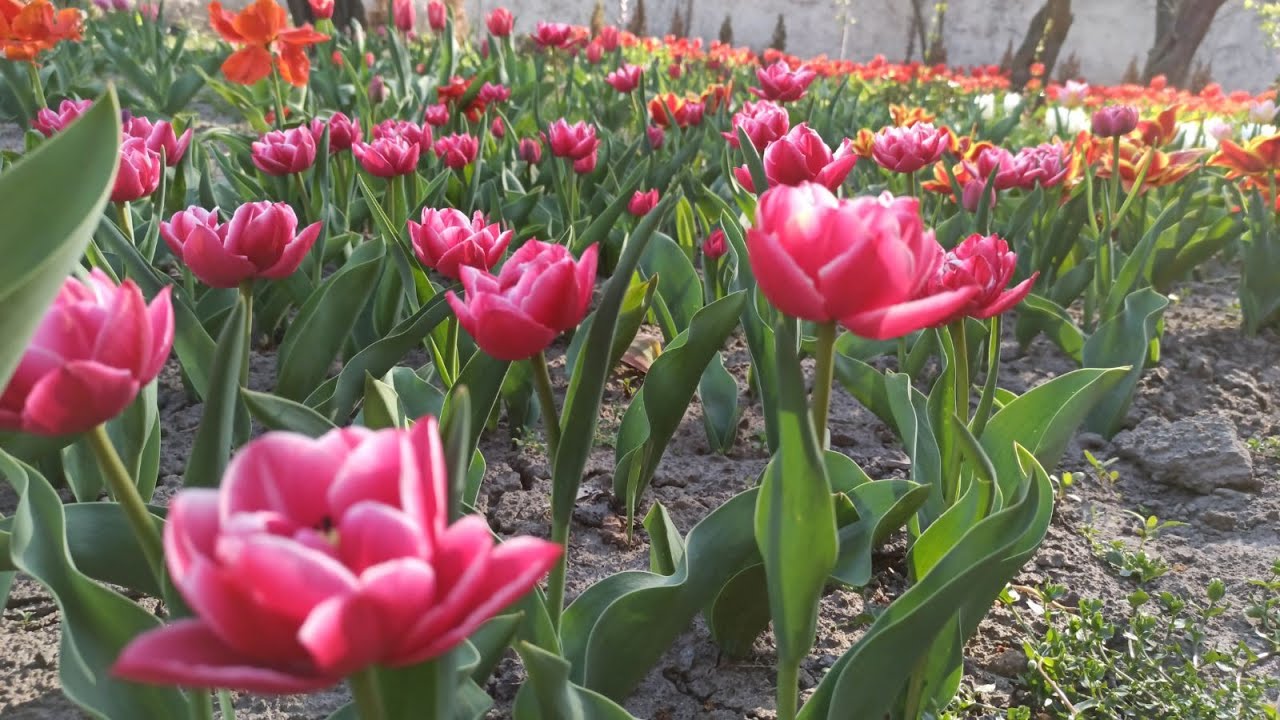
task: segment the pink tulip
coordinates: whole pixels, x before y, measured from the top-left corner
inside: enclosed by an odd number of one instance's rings
[[[229,464],[220,489],[184,489],[172,500],[163,538],[170,577],[196,616],[142,634],[125,648],[112,670],[118,676],[140,682],[227,688],[260,693],[294,693],[324,688],[374,664],[393,668],[418,664],[450,651],[485,622],[532,589],[560,556],[558,544],[521,536],[496,545],[482,516],[470,515],[449,524],[447,517],[448,470],[435,419],[426,417],[408,430],[335,429],[316,439],[285,432],[271,432],[245,445]]]
[[[570,25],[563,23],[548,23],[540,21],[536,23],[535,31],[531,36],[536,44],[543,48],[567,48],[573,42],[573,30]]]
[[[731,131],[722,133],[730,146],[736,149],[740,147],[737,130],[742,127],[757,151],[764,151],[769,144],[787,134],[790,127],[789,116],[785,109],[771,101],[763,100],[758,102],[746,102],[741,110],[733,115]]]
[[[1090,88],[1087,83],[1071,80],[1067,80],[1060,92],[1059,97],[1059,102],[1066,107],[1073,108],[1082,106],[1088,98]]]
[[[820,136],[805,123],[800,123],[781,138],[769,144],[762,157],[765,173],[771,185],[798,185],[805,182],[816,182],[833,191],[841,185],[857,161],[857,156],[848,140],[833,154]]]
[[[412,31],[416,24],[416,11],[412,0],[392,0],[393,21],[397,29],[403,32],[407,33]]]
[[[388,119],[374,126],[373,131],[374,140],[386,137],[402,137],[408,142],[418,144],[422,153],[430,152],[433,145],[433,136],[430,126],[420,125],[409,121],[394,119]]]
[[[976,213],[981,205],[982,197],[986,185],[984,181],[975,179],[964,184],[961,193],[962,206],[971,213]],[[989,209],[994,209],[997,204],[998,189],[993,187],[989,196],[987,204]]]
[[[591,245],[576,262],[566,247],[530,239],[505,262],[497,277],[467,265],[460,268],[460,278],[465,291],[465,302],[449,291],[446,297],[459,322],[484,352],[497,359],[512,361],[527,359],[543,351],[561,333],[577,326],[582,320],[590,303],[595,280],[598,246]]]
[[[160,234],[172,252],[202,283],[215,288],[235,288],[245,281],[257,278],[282,279],[294,273],[319,236],[321,223],[314,223],[296,234],[297,218],[289,204],[263,201],[244,204],[237,208],[228,224],[219,224],[215,213],[195,206],[175,214],[168,222],[161,222]]]
[[[620,35],[618,27],[607,25],[600,29],[599,39],[603,48],[606,52],[613,52],[618,49],[620,42]]]
[[[747,232],[746,243],[750,263],[760,289],[775,307],[790,316],[821,323],[836,321],[862,337],[884,340],[932,326],[951,316],[978,291],[970,286],[923,297],[943,255],[931,232],[924,232],[917,200],[888,195],[839,200],[823,186],[808,182],[797,187],[775,186],[760,196],[755,225]]]
[[[48,108],[43,108],[39,110],[36,117],[32,123],[32,127],[46,137],[50,137],[63,129],[76,119],[93,104],[93,100],[63,100],[56,111]]]
[[[443,103],[439,103],[428,106],[424,112],[424,119],[427,124],[438,127],[447,124],[449,120],[449,107]]]
[[[512,31],[514,23],[514,18],[511,12],[503,6],[495,9],[486,16],[485,20],[487,28],[490,34],[495,37],[505,37],[510,35]]]
[[[588,174],[595,170],[598,159],[598,154],[594,151],[586,156],[573,161],[573,169],[576,174]]]
[[[420,147],[417,142],[411,142],[403,136],[389,136],[375,139],[372,143],[356,142],[352,147],[352,152],[366,172],[377,177],[390,178],[409,174],[415,171],[419,161]]]
[[[117,286],[101,271],[95,268],[84,281],[69,277],[42,320],[8,384],[0,394],[0,429],[49,436],[66,435],[87,431],[117,416],[132,402],[140,390],[156,377],[169,356],[174,336],[174,323],[169,287],[163,288],[149,305],[131,279]]]
[[[702,244],[702,250],[704,257],[710,260],[716,260],[723,256],[727,253],[728,247],[724,230],[717,228],[709,234]]]
[[[307,0],[314,16],[316,20],[325,19],[331,19],[333,15],[335,6],[334,0]]]
[[[477,95],[477,99],[484,104],[493,104],[505,102],[511,98],[511,90],[507,87],[501,84],[486,82],[481,88]]]
[[[511,230],[503,231],[498,223],[488,223],[482,211],[477,211],[470,220],[461,211],[451,208],[443,209],[423,208],[420,223],[408,220],[409,235],[417,257],[422,264],[451,279],[460,279],[460,268],[464,266],[488,271],[500,261],[513,235]]]
[[[628,204],[628,212],[634,216],[639,217],[646,215],[649,212],[657,205],[660,197],[658,189],[653,189],[646,191],[636,191],[633,195]]]
[[[1071,172],[1072,149],[1067,145],[1060,143],[1046,143],[1041,145],[1024,148],[1014,156],[1014,165],[1018,173],[1016,187],[1028,190],[1033,189],[1036,184],[1046,188],[1054,187],[1062,183]]]
[[[1277,113],[1277,106],[1275,100],[1269,98],[1250,104],[1247,115],[1249,122],[1256,124],[1263,124],[1270,123],[1275,117]]]
[[[462,133],[440,137],[434,145],[434,152],[443,162],[446,166],[452,169],[461,169],[474,162],[478,154],[479,148],[478,140],[474,136]]]
[[[188,148],[194,131],[187,129],[180,137],[176,136],[171,123],[164,121],[152,122],[144,117],[133,117],[123,123],[123,131],[126,136],[141,138],[150,149],[162,155],[167,166],[174,167],[178,165]]]
[[[597,40],[592,40],[588,45],[586,51],[586,57],[589,63],[593,65],[599,64],[603,58],[604,51],[602,43]]]
[[[872,144],[872,157],[880,166],[893,171],[906,174],[915,172],[938,161],[951,148],[951,134],[947,128],[936,128],[930,123],[917,123],[908,127],[887,127],[875,135]]]
[[[427,6],[427,12],[429,25],[432,30],[439,32],[445,29],[447,22],[447,10],[445,4],[439,0],[431,0]]]
[[[121,144],[119,166],[110,199],[114,203],[131,202],[149,196],[158,189],[163,170],[163,162],[159,154],[147,147],[146,142],[140,138],[128,138]]]
[[[961,242],[954,250],[947,252],[929,286],[928,294],[932,295],[967,288],[977,287],[978,291],[952,315],[937,324],[957,321],[967,316],[982,320],[1004,313],[1018,304],[1029,294],[1039,273],[1036,273],[1013,288],[1007,288],[1016,270],[1017,255],[1009,250],[1008,243],[997,235],[983,236],[974,233]]]
[[[679,79],[683,73],[682,66],[678,63],[673,63],[668,66],[667,71],[668,76],[672,79]]]
[[[368,91],[368,97],[371,103],[375,105],[382,103],[387,98],[387,89],[384,81],[381,75],[375,75],[369,80]]]
[[[548,129],[548,140],[553,155],[578,161],[589,156],[594,156],[600,142],[596,134],[596,126],[580,121],[570,126],[564,118],[552,122]]]
[[[329,129],[329,154],[350,149],[354,143],[363,139],[363,132],[359,119],[349,118],[343,113],[339,112],[332,115],[327,122],[320,118],[314,118],[309,125],[313,140],[318,147],[323,137],[324,129]]]
[[[642,77],[643,68],[639,66],[630,64],[624,64],[618,69],[609,73],[606,77],[606,82],[619,93],[630,93],[638,87]]]
[[[495,117],[490,126],[490,134],[499,139],[505,137],[506,128],[501,117]]]
[[[656,150],[661,148],[665,141],[665,131],[661,126],[651,125],[646,128],[646,135],[651,149]]]
[[[793,72],[786,62],[780,60],[772,65],[758,68],[756,72],[760,87],[752,87],[748,90],[760,99],[783,103],[794,101],[803,97],[808,87],[816,77],[816,72],[803,66]]]
[[[270,131],[252,144],[252,160],[254,165],[265,174],[273,176],[283,176],[295,174],[305,171],[314,165],[317,152],[315,140],[309,127],[302,126],[283,130]]]
[[[1136,128],[1138,121],[1138,112],[1133,106],[1121,105],[1114,105],[1101,108],[1092,115],[1092,133],[1098,137],[1115,138],[1128,134]]]
[[[540,142],[533,138],[523,138],[519,141],[518,148],[518,155],[524,161],[530,164],[536,164],[540,162],[542,151],[542,146]]]

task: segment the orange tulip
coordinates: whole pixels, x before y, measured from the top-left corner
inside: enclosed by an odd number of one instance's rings
[[[1140,192],[1144,193],[1152,188],[1170,185],[1184,178],[1198,166],[1202,150],[1196,149],[1166,153],[1129,138],[1124,138],[1120,145],[1120,155],[1119,170],[1121,183],[1127,193],[1131,190],[1143,166],[1149,162]],[[1114,162],[1110,151],[1101,156],[1097,177],[1102,178],[1111,178]]]
[[[1271,136],[1254,138],[1241,146],[1225,139],[1220,141],[1218,153],[1210,160],[1208,164],[1228,168],[1228,177],[1257,176],[1280,171],[1280,134]]]
[[[1143,120],[1139,122],[1134,132],[1140,137],[1145,144],[1154,147],[1161,147],[1173,141],[1177,134],[1177,127],[1176,122],[1177,114],[1180,109],[1180,105],[1173,105],[1160,113],[1155,120]]]
[[[876,134],[868,128],[863,128],[858,130],[856,137],[852,140],[852,146],[854,151],[860,158],[872,158],[872,148]]]
[[[936,120],[936,115],[927,111],[923,108],[919,107],[910,107],[894,104],[890,104],[890,113],[894,125],[899,127],[910,126],[920,123],[932,123]]]
[[[257,0],[237,14],[225,10],[220,2],[215,0],[208,5],[211,26],[227,42],[242,46],[222,63],[223,74],[234,83],[251,85],[269,76],[274,65],[284,80],[294,86],[304,86],[309,78],[310,64],[305,48],[329,39],[328,35],[315,32],[309,23],[300,28],[288,28],[286,11],[272,0]]]
[[[83,34],[83,15],[79,9],[55,9],[48,0],[32,0],[28,3],[21,0],[0,0],[0,56],[13,61],[34,61],[41,52],[50,50],[62,40],[81,41]]]

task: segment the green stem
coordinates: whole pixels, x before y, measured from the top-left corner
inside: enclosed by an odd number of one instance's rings
[[[560,442],[561,429],[549,372],[544,353],[540,352],[529,359],[530,365],[544,423],[549,462],[554,465]]]
[[[798,708],[798,696],[799,692],[798,683],[799,669],[798,665],[785,665],[780,661],[777,671],[777,720],[795,720]]]
[[[127,202],[117,202],[115,206],[119,226],[126,239],[130,245],[135,245],[135,235],[133,219],[129,203]]]
[[[837,334],[837,325],[833,322],[819,324],[815,357],[816,363],[812,405],[812,411],[815,433],[821,448],[827,448],[827,426],[829,413],[831,392],[834,375],[834,345]]]
[[[951,337],[955,355],[954,361],[955,379],[954,405],[956,414],[962,422],[968,423],[969,399],[970,390],[969,361],[967,343],[966,318],[961,318],[947,326]]]
[[[561,546],[562,550],[559,558],[548,577],[547,604],[547,609],[553,629],[559,633],[561,619],[564,607],[565,590],[570,529],[568,522],[561,524],[553,520],[551,540]]]
[[[917,189],[916,174],[913,172],[907,174],[908,195],[911,197],[917,197]]]
[[[87,437],[104,475],[110,494],[121,507],[159,587],[163,587],[163,546],[161,536],[151,515],[140,496],[135,482],[124,465],[103,424],[88,432]]]
[[[348,677],[348,681],[356,708],[358,717],[362,720],[386,720],[387,714],[378,681],[373,667],[369,667]]]
[[[275,120],[274,125],[277,130],[283,129],[284,117],[284,105],[279,73],[274,70],[271,73],[273,97],[275,106]]]
[[[32,90],[38,109],[42,109],[47,107],[47,102],[43,87],[39,73],[39,69],[34,61],[27,64]]]
[[[222,720],[235,720],[236,716],[235,708],[231,696],[230,691],[221,688],[217,693],[222,716]]]
[[[241,376],[240,380],[242,387],[247,387],[250,364],[250,355],[252,347],[253,333],[253,300],[254,280],[246,279],[239,285],[239,292],[244,301],[246,310],[244,327],[245,337],[245,346],[241,369]]]
[[[984,384],[983,390],[971,427],[971,431],[975,437],[981,437],[992,411],[999,370],[1000,354],[1000,342],[1002,331],[1002,321],[1000,315],[995,315],[990,319],[989,328],[987,374]]]
[[[302,211],[299,225],[305,225],[311,216],[312,211],[309,194],[306,183],[303,177],[303,173],[296,173],[295,176],[299,187],[300,197],[300,203],[302,207]]]
[[[706,285],[707,305],[715,302],[719,297],[719,259],[706,259],[704,270],[707,283]]]
[[[188,691],[188,703],[191,710],[191,720],[213,720],[212,696],[207,688],[193,688]],[[229,715],[224,706],[222,715],[224,720],[234,720],[234,711]]]

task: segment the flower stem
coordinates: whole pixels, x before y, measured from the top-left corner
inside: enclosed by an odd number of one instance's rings
[[[273,69],[271,73],[272,86],[275,109],[275,120],[274,125],[277,130],[283,129],[284,117],[284,106],[282,89],[281,89],[279,72]]]
[[[27,64],[33,95],[36,103],[39,109],[47,108],[47,101],[43,89],[43,85],[39,73],[39,69],[34,61]]]
[[[799,670],[798,666],[780,663],[777,670],[777,720],[792,720],[796,717],[798,706],[798,680]]]
[[[363,720],[385,720],[387,715],[379,684],[373,667],[369,667],[348,677],[348,681],[359,718]]]
[[[948,326],[954,349],[955,384],[954,403],[956,414],[962,422],[968,423],[970,383],[969,359],[967,345],[966,318],[961,318]]]
[[[529,359],[530,366],[544,424],[549,461],[553,466],[560,442],[560,425],[549,372],[544,353],[540,352]]]
[[[242,387],[247,387],[250,364],[250,356],[253,338],[253,299],[254,283],[252,279],[247,279],[242,281],[239,287],[239,292],[245,303],[245,322],[244,326],[245,340],[245,346],[242,361],[240,382]]]
[[[821,448],[827,449],[827,428],[834,371],[834,345],[837,334],[837,328],[835,322],[819,323],[816,350],[816,365],[812,404],[812,411],[815,433]]]
[[[210,692],[207,688],[193,688],[188,691],[189,705],[191,709],[191,720],[212,720],[213,716],[212,699]],[[234,720],[234,710],[231,714],[227,714],[227,706],[222,706],[224,720]],[[219,691],[221,698],[221,693],[227,691]]]
[[[151,515],[140,496],[135,482],[124,465],[109,436],[104,425],[98,425],[86,435],[102,471],[111,495],[124,511],[127,520],[159,587],[163,587],[163,546],[161,536]]]
[[[567,572],[568,546],[570,530],[568,522],[562,525],[553,519],[551,540],[561,546],[562,550],[559,558],[549,575],[546,605],[553,630],[559,633],[561,617],[564,609],[565,587]]]
[[[222,714],[222,720],[235,720],[236,716],[235,707],[232,700],[230,691],[225,689],[219,689],[217,692],[219,702],[219,706]]]
[[[119,226],[130,245],[135,245],[135,234],[132,213],[128,202],[117,202],[115,205]]]

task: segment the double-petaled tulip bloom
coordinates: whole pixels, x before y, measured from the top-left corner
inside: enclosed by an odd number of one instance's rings
[[[643,68],[639,66],[630,64],[624,64],[618,69],[607,74],[605,81],[619,93],[630,93],[638,87],[642,78]]]
[[[1211,165],[1227,168],[1231,177],[1252,176],[1264,176],[1280,171],[1280,135],[1254,137],[1242,146],[1228,140],[1220,141],[1219,150],[1208,163]]]
[[[224,61],[221,67],[223,74],[231,81],[239,84],[252,85],[269,76],[274,66],[285,82],[295,86],[306,86],[310,71],[310,62],[307,52],[307,47],[329,40],[328,36],[314,31],[309,24],[299,28],[288,28],[286,11],[273,0],[257,0],[238,13],[231,13],[224,9],[221,3],[215,0],[208,7],[210,21],[214,30],[226,41],[241,47]]]
[[[1113,138],[1123,136],[1134,130],[1138,123],[1138,114],[1135,107],[1124,105],[1114,105],[1101,108],[1093,114],[1091,124],[1093,134],[1100,137]]]
[[[857,161],[857,157],[849,140],[845,140],[834,154],[820,136],[804,122],[793,128],[783,137],[769,144],[763,155],[764,171],[771,187],[780,185],[795,186],[808,182],[813,182],[833,191],[841,185]],[[756,191],[746,168],[736,168],[735,175],[741,184],[749,190]]]
[[[170,352],[174,336],[174,322],[169,288],[162,289],[148,306],[139,288],[129,279],[118,286],[101,271],[94,268],[84,281],[69,277],[44,316],[7,386],[0,393],[0,429],[52,436],[84,432],[115,417],[133,401],[139,391],[158,375]]]
[[[429,105],[424,111],[424,121],[429,125],[437,127],[442,126],[448,123],[450,117],[450,113],[448,105],[444,103]]]
[[[660,195],[657,188],[646,191],[636,191],[628,203],[628,212],[634,216],[639,217],[645,215],[649,212],[658,204]]]
[[[110,198],[113,203],[130,202],[149,196],[159,187],[164,165],[160,155],[148,147],[144,139],[131,137],[124,140],[121,146],[119,164],[114,186]]]
[[[543,351],[561,333],[577,326],[585,315],[592,296],[597,263],[597,245],[591,245],[576,262],[567,247],[531,239],[519,248],[503,265],[497,277],[467,265],[460,269],[461,282],[465,291],[465,303],[451,291],[446,296],[461,325],[484,352],[497,359],[515,361],[528,359]]]
[[[994,171],[994,188],[1001,191],[1014,188],[1031,190],[1037,185],[1048,188],[1062,183],[1073,171],[1072,154],[1069,148],[1053,142],[1021,149],[1016,155],[1000,147],[984,146],[977,152],[975,162],[969,164],[968,171],[979,184],[985,184]]]
[[[1130,138],[1123,138],[1120,144],[1119,169],[1121,184],[1126,192],[1132,189],[1145,164],[1146,172],[1139,192],[1145,192],[1154,187],[1163,187],[1181,180],[1197,168],[1203,151],[1195,149],[1166,153],[1155,148],[1146,146]],[[1106,179],[1111,177],[1116,165],[1110,147],[1106,149],[1099,162],[1096,176]]]
[[[167,121],[152,121],[144,117],[134,116],[123,123],[123,131],[126,136],[143,139],[148,148],[163,155],[165,163],[170,167],[178,165],[188,148],[192,137],[192,130],[188,128],[180,137],[176,135],[171,124]]]
[[[953,250],[947,252],[929,285],[926,296],[972,288],[979,289],[951,316],[938,324],[944,324],[968,317],[984,320],[1012,309],[1029,294],[1036,279],[1038,272],[1012,288],[1008,287],[1016,269],[1017,255],[1010,250],[1006,241],[996,235],[985,236],[974,234],[966,238]]]
[[[434,144],[434,152],[446,166],[452,169],[461,169],[474,162],[478,154],[479,148],[478,140],[474,136],[463,133],[441,136]]]
[[[520,159],[530,164],[536,164],[540,162],[542,153],[542,145],[536,138],[523,138],[519,141],[517,151]]]
[[[531,36],[535,43],[543,48],[566,48],[572,44],[574,35],[572,26],[564,23],[550,23],[539,21],[535,27],[535,31]]]
[[[594,169],[596,161],[596,154],[600,141],[597,136],[595,126],[581,121],[571,125],[562,117],[549,125],[547,133],[548,142],[554,156],[564,158],[573,162],[575,172],[586,173]]]
[[[506,37],[510,35],[512,31],[514,22],[514,18],[511,12],[504,7],[498,7],[489,13],[485,18],[486,26],[490,34],[496,37]]]
[[[774,306],[787,315],[819,323],[838,322],[859,336],[875,339],[888,339],[933,326],[955,315],[979,290],[975,287],[955,288],[933,294],[925,293],[944,256],[932,233],[924,231],[917,200],[888,195],[841,200],[821,185],[806,183],[798,187],[775,186],[761,196],[754,225],[745,237],[749,259],[760,289]]]
[[[816,72],[803,66],[793,71],[786,62],[781,60],[769,66],[758,68],[756,72],[760,87],[752,87],[748,90],[760,99],[783,103],[794,101],[803,97],[807,88],[816,76]]]
[[[361,141],[363,137],[363,131],[359,120],[347,117],[344,113],[339,112],[334,114],[326,121],[320,118],[314,118],[310,124],[310,129],[313,139],[318,146],[322,138],[325,128],[329,130],[329,150],[331,154],[344,150],[350,149],[354,143]]]
[[[433,135],[430,126],[417,124],[410,121],[395,119],[388,119],[374,126],[372,133],[374,139],[386,137],[403,137],[406,141],[419,145],[422,153],[428,153],[433,147]]]
[[[790,119],[785,109],[772,101],[762,100],[757,102],[746,102],[740,111],[734,114],[730,131],[722,133],[730,146],[736,149],[740,147],[737,131],[742,128],[758,152],[762,151],[772,142],[786,135],[790,128]]]
[[[498,223],[489,223],[481,211],[476,211],[470,220],[461,211],[451,208],[443,209],[423,208],[420,223],[408,220],[408,230],[416,256],[423,265],[434,269],[443,276],[453,279],[460,279],[460,268],[466,266],[488,271],[498,263],[513,236],[511,229],[504,231]]]
[[[50,137],[64,129],[94,104],[92,100],[71,100],[67,99],[61,101],[57,109],[41,108],[32,123],[32,127],[46,137]]]
[[[271,432],[245,445],[229,463],[219,489],[186,489],[173,498],[164,532],[165,557],[170,577],[195,616],[140,635],[125,648],[112,670],[118,676],[136,681],[273,693],[294,693],[324,688],[373,665],[400,667],[418,664],[447,653],[488,620],[532,589],[560,556],[558,544],[521,536],[496,545],[483,516],[471,515],[448,522],[448,470],[435,419],[425,417],[409,429],[337,428],[316,439],[287,432]]]
[[[319,235],[322,223],[317,222],[297,233],[297,216],[288,204],[263,201],[244,204],[238,207],[228,223],[219,223],[217,213],[194,206],[175,214],[169,221],[161,223],[160,234],[176,257],[203,283],[213,288],[235,288],[248,279],[281,279],[295,272]]]
[[[931,123],[918,123],[908,127],[886,127],[874,136],[872,147],[872,157],[880,166],[895,172],[906,174],[913,173],[938,161],[952,146],[952,135],[946,127],[936,128]]]
[[[352,145],[352,152],[365,171],[377,177],[392,178],[413,173],[418,165],[420,154],[420,145],[400,135],[390,135],[374,139],[371,143],[357,142]]]
[[[251,144],[251,158],[254,165],[265,174],[273,176],[283,176],[295,174],[305,171],[314,165],[317,153],[316,142],[309,126],[301,126],[284,130],[277,130],[269,132]]]

